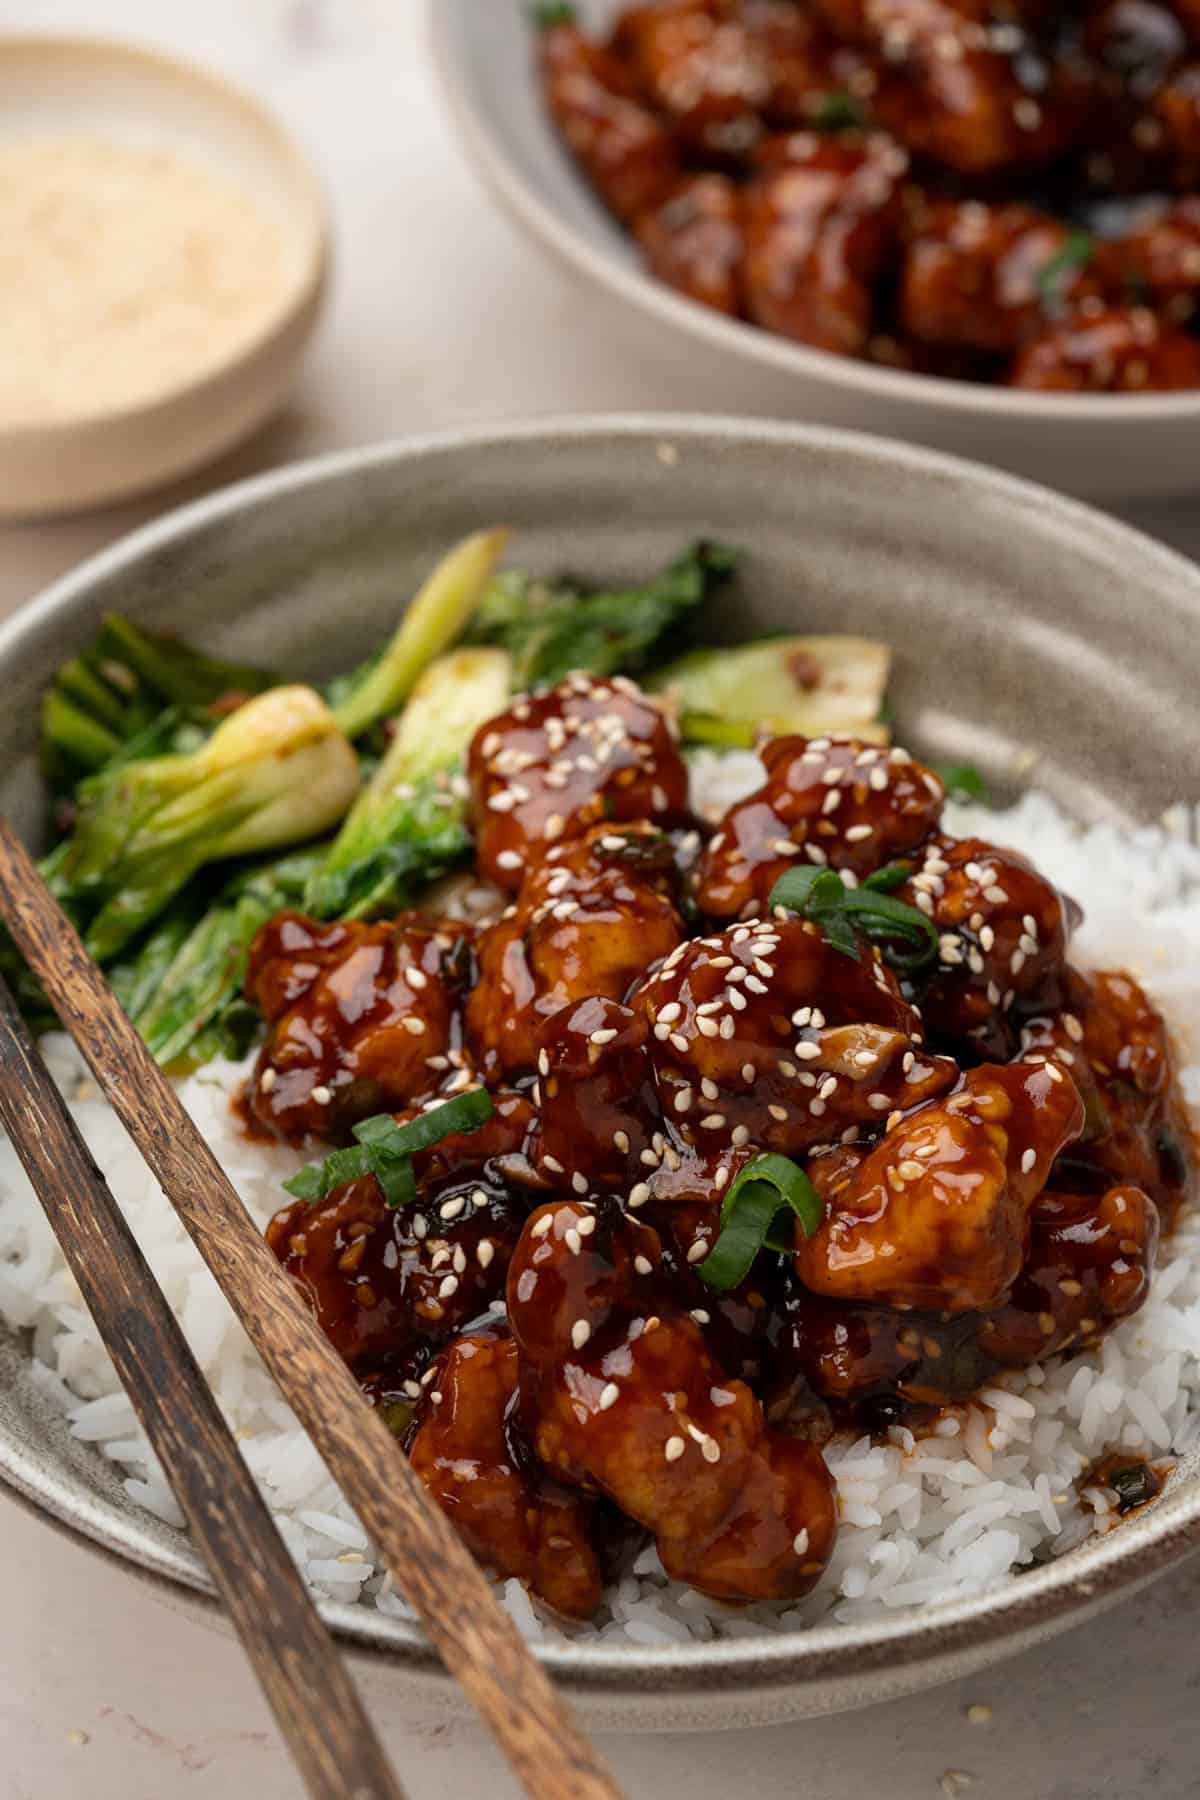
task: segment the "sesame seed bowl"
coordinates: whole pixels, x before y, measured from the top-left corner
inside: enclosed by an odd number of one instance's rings
[[[33,841],[42,827],[33,727],[45,681],[115,603],[137,622],[169,626],[222,655],[273,662],[310,677],[364,653],[445,547],[484,520],[506,520],[535,575],[578,569],[603,582],[628,582],[698,535],[747,549],[732,601],[715,611],[706,634],[726,643],[773,631],[860,631],[892,647],[895,734],[921,758],[977,764],[987,778],[1021,847],[1058,856],[1054,871],[1090,915],[1086,953],[1129,965],[1153,990],[1174,1026],[1187,1093],[1195,1095],[1197,1046],[1189,1040],[1200,967],[1187,801],[1200,790],[1200,750],[1191,720],[1200,574],[1130,530],[1037,488],[923,451],[819,429],[715,420],[648,418],[543,422],[463,433],[321,458],[217,494],[148,527],[79,569],[3,628],[0,661],[8,687],[3,804]],[[561,1631],[517,1595],[506,1596],[553,1674],[593,1721],[633,1729],[741,1726],[867,1704],[977,1670],[1114,1606],[1200,1545],[1200,1460],[1196,1453],[1200,1252],[1185,1221],[1160,1272],[1162,1296],[1106,1342],[1104,1357],[1047,1364],[1036,1383],[988,1389],[978,1509],[936,1523],[960,1579],[948,1598],[933,1598],[891,1564],[923,1553],[897,1549],[923,1449],[893,1441],[842,1446],[836,1470],[847,1559],[804,1617],[710,1608],[691,1631],[676,1607],[634,1631]],[[33,1267],[6,1171],[0,1171],[0,1476],[44,1516],[113,1557],[198,1619],[221,1622],[199,1558],[152,1500],[153,1472],[132,1480],[118,1393],[81,1392],[77,1358],[86,1326],[51,1267]],[[369,1687],[418,1707],[454,1708],[459,1698],[401,1609],[336,1598],[337,1551],[325,1548],[311,1571],[325,1610]],[[1122,1520],[998,1472],[1042,1444],[1051,1469],[1057,1443],[1131,1444],[1140,1431],[1168,1470],[1160,1496]],[[295,1542],[308,1561],[303,1531],[354,1533],[308,1471],[294,1434],[287,1451],[298,1487]],[[199,1075],[188,1094],[240,1182],[247,1162],[221,1084]],[[274,1207],[285,1155],[244,1189],[252,1206]],[[1055,1545],[1037,1520],[1043,1498],[1069,1518]],[[134,1227],[159,1251],[149,1200],[133,1198]],[[267,1435],[249,1433],[245,1452],[269,1482]],[[896,1511],[894,1543],[872,1523],[872,1508]],[[979,1563],[980,1545],[1005,1535],[995,1567]],[[237,1383],[262,1380],[243,1360]]]
[[[893,367],[815,348],[700,304],[648,272],[635,241],[608,211],[574,161],[548,114],[536,69],[535,35],[524,0],[497,0],[483,8],[468,0],[429,0],[428,24],[445,101],[464,148],[488,194],[548,257],[610,301],[611,324],[637,352],[686,378],[696,408],[795,419],[876,432],[982,460],[1086,498],[1114,501],[1194,493],[1200,484],[1200,391],[1098,393],[1033,391]],[[627,8],[628,0],[582,0],[574,9],[583,28],[600,35]]]

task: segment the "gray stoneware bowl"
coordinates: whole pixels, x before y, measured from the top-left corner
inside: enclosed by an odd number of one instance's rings
[[[614,582],[635,578],[699,532],[747,547],[746,569],[718,627],[732,638],[775,629],[852,630],[887,638],[896,649],[894,696],[901,738],[932,757],[976,761],[1003,787],[1036,754],[1038,781],[1081,817],[1154,818],[1170,800],[1200,794],[1200,736],[1194,726],[1200,572],[1130,530],[1042,490],[925,452],[811,428],[661,418],[547,422],[448,436],[327,457],[228,490],[170,515],[86,564],[0,629],[2,804],[36,837],[40,809],[33,750],[38,697],[55,666],[90,635],[103,609],[115,607],[239,657],[268,659],[312,677],[351,665],[384,635],[398,605],[449,542],[483,522],[509,521],[519,561],[547,574],[569,568]],[[1108,1536],[977,1600],[926,1608],[883,1624],[666,1650],[550,1649],[545,1661],[593,1721],[633,1728],[740,1726],[864,1704],[973,1671],[1098,1613],[1179,1561],[1200,1539],[1200,1464],[1190,1465],[1157,1504]],[[217,1618],[210,1587],[187,1539],[138,1509],[122,1494],[119,1471],[74,1438],[32,1383],[27,1345],[0,1342],[0,1474],[41,1512],[115,1557],[197,1615]],[[369,1683],[420,1708],[455,1704],[454,1690],[410,1628],[367,1609],[326,1608]]]
[[[815,350],[720,315],[672,291],[644,270],[636,249],[589,188],[547,118],[536,83],[528,0],[427,0],[428,25],[444,94],[467,153],[490,193],[534,240],[574,274],[611,298],[613,319],[635,336],[640,351],[673,371],[692,408],[792,418],[877,432],[983,460],[1074,493],[1115,502],[1200,491],[1200,392],[1133,396],[1035,394],[890,370]],[[629,0],[576,0],[578,15],[589,29],[608,26]]]

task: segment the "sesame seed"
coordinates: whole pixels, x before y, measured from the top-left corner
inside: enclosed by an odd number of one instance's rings
[[[886,770],[882,767],[876,767],[871,769],[868,779],[868,785],[873,791],[880,792],[884,791],[888,785],[888,776]]]
[[[685,1440],[676,1434],[667,1439],[664,1448],[664,1458],[669,1463],[676,1461],[684,1454],[686,1447]]]
[[[445,1220],[451,1220],[459,1216],[463,1211],[466,1205],[466,1196],[457,1196],[443,1203],[439,1208],[440,1216]]]
[[[862,823],[848,828],[844,833],[845,841],[850,842],[859,842],[871,837],[874,829],[868,824]]]
[[[891,1104],[889,1096],[881,1092],[872,1092],[868,1097],[868,1105],[875,1110],[885,1111],[889,1109]]]
[[[965,1716],[970,1723],[977,1724],[983,1724],[989,1722],[993,1716],[992,1707],[986,1703],[973,1703],[967,1707]]]
[[[1022,1173],[1030,1173],[1034,1169],[1037,1160],[1036,1151],[1031,1147],[1026,1149],[1022,1155],[1020,1165]]]
[[[777,1121],[781,1122],[785,1122],[788,1116],[786,1108],[781,1105],[775,1104],[770,1104],[767,1109],[771,1117]]]
[[[551,1228],[553,1223],[553,1214],[547,1213],[537,1220],[531,1228],[531,1236],[538,1238],[545,1236]]]
[[[1078,1042],[1082,1041],[1084,1034],[1082,1026],[1076,1016],[1072,1013],[1062,1013],[1062,1023],[1069,1037]]]
[[[686,1259],[689,1264],[694,1264],[704,1259],[708,1253],[708,1245],[705,1239],[697,1239],[689,1248]]]
[[[449,1274],[441,1282],[438,1291],[438,1298],[445,1299],[450,1297],[457,1291],[459,1283],[457,1275]]]
[[[311,1099],[315,1104],[323,1106],[329,1104],[332,1098],[331,1090],[326,1085],[317,1085],[311,1091]]]
[[[583,1350],[591,1335],[591,1327],[587,1320],[581,1318],[574,1322],[571,1329],[571,1339],[573,1347],[577,1350]]]
[[[807,1529],[801,1529],[795,1536],[793,1540],[793,1551],[798,1556],[804,1556],[809,1548],[809,1533]]]
[[[605,1385],[600,1394],[598,1402],[599,1410],[604,1411],[608,1410],[618,1401],[620,1390],[615,1382],[610,1382]]]
[[[756,1072],[755,1065],[750,1062],[745,1062],[741,1068],[741,1074],[744,1081],[749,1085],[753,1084],[756,1077]]]
[[[685,1113],[690,1109],[693,1102],[693,1089],[689,1086],[685,1086],[675,1094],[673,1103],[676,1111],[681,1114]]]
[[[575,1171],[571,1177],[571,1184],[574,1191],[582,1195],[586,1193],[588,1188],[588,1184],[586,1176],[581,1171]]]
[[[906,1158],[897,1165],[897,1172],[905,1181],[920,1179],[925,1172],[922,1164],[914,1158]]]
[[[628,1206],[635,1209],[643,1205],[649,1200],[651,1191],[647,1183],[639,1182],[632,1187],[628,1196]]]
[[[1008,899],[1007,891],[994,883],[984,888],[983,893],[984,899],[995,905],[1004,905]]]
[[[544,1166],[553,1172],[558,1174],[565,1173],[564,1165],[556,1158],[552,1155],[548,1153],[544,1153],[542,1159]]]
[[[686,1054],[690,1049],[690,1043],[687,1037],[681,1033],[673,1033],[669,1035],[669,1040],[673,1047],[681,1054]]]
[[[260,1092],[269,1093],[275,1085],[277,1078],[277,1073],[274,1067],[268,1066],[264,1071],[259,1082]]]
[[[802,1060],[813,1060],[819,1058],[821,1054],[820,1046],[815,1042],[805,1040],[798,1042],[795,1046],[794,1054]]]
[[[710,1130],[722,1129],[726,1123],[726,1114],[719,1112],[713,1112],[700,1120],[701,1129]]]
[[[495,1254],[495,1247],[490,1239],[485,1238],[480,1240],[476,1248],[476,1258],[480,1266],[485,1269],[490,1266]]]
[[[822,804],[821,813],[827,816],[833,813],[841,804],[842,796],[841,791],[834,786],[826,795]]]
[[[572,1225],[564,1232],[564,1241],[571,1254],[578,1255],[582,1248],[582,1242],[579,1231]]]
[[[710,1323],[710,1314],[705,1310],[701,1308],[696,1308],[691,1311],[690,1316],[696,1323],[703,1326]]]
[[[714,1464],[720,1460],[720,1447],[712,1437],[705,1436],[700,1445],[701,1455],[707,1463]]]
[[[426,1028],[424,1020],[414,1015],[406,1015],[402,1021],[403,1028],[411,1035],[415,1036],[424,1035]]]
[[[739,1148],[743,1147],[749,1142],[750,1136],[748,1128],[743,1124],[739,1124],[732,1130],[731,1140],[734,1147]]]
[[[500,813],[506,813],[512,811],[517,803],[514,793],[510,790],[506,789],[493,794],[487,802],[488,809]]]
[[[592,1031],[589,1035],[589,1042],[601,1046],[605,1045],[614,1040],[619,1035],[616,1028],[600,1028]]]

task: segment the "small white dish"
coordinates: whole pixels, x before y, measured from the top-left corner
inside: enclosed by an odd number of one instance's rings
[[[986,461],[1068,492],[1115,503],[1200,492],[1200,391],[1135,395],[1035,393],[891,370],[804,346],[701,306],[667,287],[644,270],[636,247],[604,208],[574,164],[546,114],[535,72],[534,29],[524,0],[428,0],[428,27],[445,96],[467,152],[489,192],[533,239],[579,277],[623,306],[646,351],[688,374],[692,407],[854,427]],[[581,24],[598,33],[609,27],[629,0],[574,0]]]
[[[282,244],[280,289],[253,332],[203,369],[131,404],[59,419],[0,425],[0,518],[32,517],[102,505],[164,484],[215,458],[262,424],[283,402],[319,312],[328,274],[330,232],[318,180],[296,144],[266,109],[215,74],[144,48],[106,40],[56,36],[0,36],[0,144],[20,139],[77,137],[167,151],[245,194],[277,229]]]

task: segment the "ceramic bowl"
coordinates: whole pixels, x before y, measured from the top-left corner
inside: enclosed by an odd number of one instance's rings
[[[387,634],[397,608],[449,542],[482,523],[508,521],[520,563],[550,575],[567,567],[603,581],[630,582],[700,533],[747,547],[736,599],[715,622],[729,639],[772,630],[851,630],[884,637],[895,647],[894,701],[900,738],[934,759],[976,761],[1003,792],[1036,760],[1036,781],[1081,818],[1153,819],[1168,802],[1200,792],[1200,738],[1194,726],[1200,571],[1130,530],[1040,489],[929,453],[815,428],[662,418],[548,422],[402,443],[303,463],[189,505],[93,559],[0,628],[0,804],[36,839],[42,810],[34,747],[38,697],[51,674],[111,606],[230,654],[316,677],[353,664]],[[593,1720],[622,1728],[744,1725],[868,1703],[971,1671],[1093,1616],[1179,1561],[1200,1538],[1200,1463],[1191,1463],[1156,1504],[1107,1536],[976,1599],[929,1607],[884,1623],[661,1650],[577,1646],[545,1650],[546,1664]],[[39,1509],[203,1616],[217,1616],[210,1588],[188,1540],[136,1507],[123,1492],[120,1472],[75,1438],[32,1374],[26,1342],[0,1342],[0,1475]],[[455,1691],[411,1629],[370,1609],[329,1606],[326,1610],[369,1682],[415,1706],[454,1706]]]
[[[75,134],[175,152],[250,195],[282,233],[284,281],[280,296],[253,336],[203,372],[136,404],[47,423],[0,425],[0,519],[41,516],[101,505],[158,487],[212,460],[248,435],[279,409],[287,394],[320,310],[328,273],[329,231],[321,188],[298,146],[256,100],[212,73],[160,53],[113,41],[59,36],[0,36],[0,139]]]
[[[1037,394],[900,372],[814,350],[719,314],[674,292],[644,270],[636,249],[581,176],[547,117],[534,75],[533,33],[525,0],[428,0],[428,26],[445,97],[465,148],[488,191],[532,238],[577,276],[608,294],[642,352],[669,367],[686,387],[690,406],[812,421],[877,432],[983,460],[1085,497],[1115,501],[1193,493],[1200,489],[1200,392],[1123,396]],[[609,25],[628,0],[579,0],[576,10],[586,27]]]

